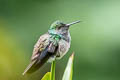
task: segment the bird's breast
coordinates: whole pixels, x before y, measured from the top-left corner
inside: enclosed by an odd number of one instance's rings
[[[68,51],[70,47],[70,40],[69,42],[65,40],[61,39],[58,44],[59,44],[58,49],[56,56],[56,59],[61,59]]]

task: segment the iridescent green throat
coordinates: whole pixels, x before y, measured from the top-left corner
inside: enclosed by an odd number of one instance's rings
[[[60,34],[56,34],[58,33],[53,29],[49,29],[51,30],[48,30],[48,32],[51,36],[52,34],[51,38],[56,40],[57,41],[58,41],[64,37]]]

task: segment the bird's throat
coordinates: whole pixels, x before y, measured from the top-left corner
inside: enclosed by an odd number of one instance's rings
[[[60,39],[64,38],[63,37],[63,36],[59,34],[54,30],[48,30],[48,33],[51,35],[50,40],[55,43],[58,43]]]

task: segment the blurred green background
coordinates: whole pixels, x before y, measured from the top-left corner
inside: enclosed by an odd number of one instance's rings
[[[40,80],[41,78],[46,72],[50,71],[50,65],[49,63],[45,65],[40,69],[36,72],[31,75],[23,77],[22,74],[24,70],[27,66],[29,63],[30,58],[32,54],[33,47],[36,42],[41,34],[44,34],[48,29],[51,23],[55,21],[56,20],[61,20],[67,23],[77,20],[79,20],[84,21],[71,27],[70,30],[72,38],[72,40],[71,47],[67,55],[62,58],[61,60],[57,61],[56,72],[56,80],[61,80],[66,65],[69,57],[73,51],[75,52],[74,67],[74,71],[73,80],[120,80],[120,0],[0,0],[0,80]]]

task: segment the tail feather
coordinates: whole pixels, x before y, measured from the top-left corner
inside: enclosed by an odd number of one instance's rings
[[[49,57],[53,55],[53,53],[56,53],[57,47],[54,49],[55,50],[51,52],[51,51],[48,51],[49,45],[40,53],[38,52],[39,55],[38,56],[35,60],[31,61],[31,62],[25,70],[23,74],[24,75],[27,73],[33,73],[34,72],[42,66],[44,65],[42,64],[46,64],[45,63],[49,58]],[[53,48],[49,49],[51,50]],[[52,45],[52,47],[53,47],[53,46]]]
[[[23,73],[22,75],[25,75],[28,71],[29,73],[29,71],[32,67],[34,65],[35,61],[31,63],[30,63]]]
[[[38,56],[35,60],[31,61],[31,62],[25,70],[23,74],[24,75],[27,73],[33,73],[34,72],[42,66],[48,59],[49,58],[48,47],[46,47],[46,49],[40,54],[42,55],[38,55]]]

